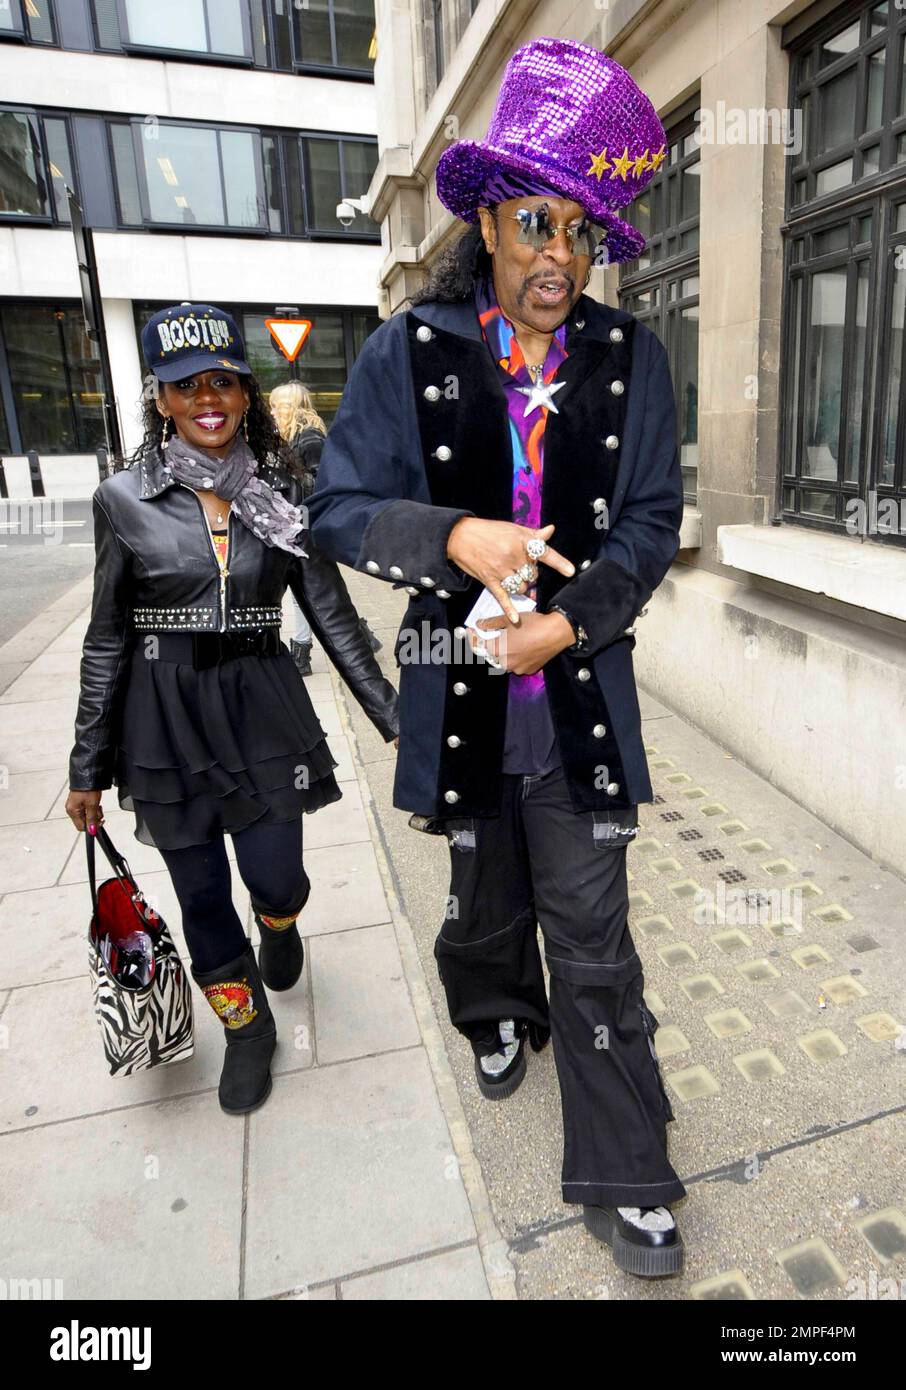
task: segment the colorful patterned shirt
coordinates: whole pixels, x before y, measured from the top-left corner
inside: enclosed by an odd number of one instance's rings
[[[228,549],[228,531],[225,529],[221,531],[212,530],[212,538],[221,568],[225,567]]]
[[[498,305],[491,278],[476,282],[475,305],[484,338],[498,366],[507,401],[513,469],[513,522],[532,528],[541,526],[544,437],[548,411],[543,405],[525,416],[528,398],[517,389],[533,384],[512,324]],[[561,765],[542,672],[524,676],[510,675],[503,769],[504,773],[542,774]],[[561,324],[552,337],[543,366],[543,382],[552,382],[566,356],[566,324]],[[530,597],[537,597],[536,588],[530,588]]]

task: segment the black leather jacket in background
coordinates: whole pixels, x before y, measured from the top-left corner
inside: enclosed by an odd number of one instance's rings
[[[70,788],[101,791],[112,786],[123,701],[132,650],[143,631],[245,630],[280,626],[284,591],[290,587],[321,644],[358,701],[387,742],[399,733],[397,693],[380,671],[337,566],[318,550],[307,531],[300,539],[308,559],[265,544],[230,512],[227,578],[222,582],[202,503],[193,489],[165,477],[158,453],[100,483],[93,500],[96,558],[92,615],[83,646],[80,693],[70,765]],[[279,466],[261,466],[259,475],[295,505],[302,503],[302,483]]]
[[[324,434],[314,427],[309,427],[288,442],[288,446],[304,476],[303,481],[303,490],[305,498],[309,497],[314,489],[325,438]]]

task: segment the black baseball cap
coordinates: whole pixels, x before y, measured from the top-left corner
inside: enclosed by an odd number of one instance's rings
[[[234,318],[227,312],[213,305],[187,302],[158,311],[142,329],[141,342],[147,365],[158,379],[165,382],[177,381],[193,373],[224,368],[243,375],[251,374],[251,368],[247,362],[244,341]]]

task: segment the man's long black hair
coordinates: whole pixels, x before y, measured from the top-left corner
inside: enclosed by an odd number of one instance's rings
[[[491,275],[491,258],[485,247],[480,224],[476,222],[443,251],[430,271],[426,284],[411,299],[412,306],[428,301],[459,302],[471,299],[476,280]],[[496,205],[490,211],[496,212]]]
[[[254,375],[250,374],[240,378],[250,394],[246,420],[249,446],[259,465],[271,461],[278,461],[286,471],[300,478],[304,476],[304,471],[292,450],[285,444],[277,429],[259,384]],[[136,450],[128,459],[127,466],[133,467],[151,452],[160,451],[163,432],[163,418],[157,410],[155,400],[154,377],[148,376],[142,404],[142,418],[144,437]]]

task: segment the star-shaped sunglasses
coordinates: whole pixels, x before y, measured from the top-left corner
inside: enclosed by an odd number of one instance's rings
[[[550,210],[546,203],[534,210],[522,208],[510,216],[520,224],[516,239],[521,243],[530,245],[536,251],[542,251],[561,229],[565,231],[572,254],[585,255],[593,259],[597,247],[607,234],[606,229],[586,218],[575,224],[553,224],[550,220]]]

